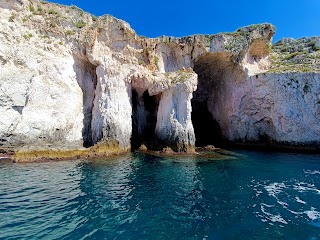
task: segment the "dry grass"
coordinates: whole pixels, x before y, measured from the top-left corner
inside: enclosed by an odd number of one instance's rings
[[[261,58],[265,56],[269,55],[270,51],[268,46],[264,41],[260,39],[257,39],[253,41],[250,47],[249,52],[250,56],[253,57],[257,58]]]

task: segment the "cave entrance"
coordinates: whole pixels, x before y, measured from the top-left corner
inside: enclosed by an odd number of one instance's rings
[[[196,147],[201,147],[209,145],[213,145],[217,147],[223,147],[223,139],[221,129],[217,121],[213,117],[209,111],[207,105],[207,101],[202,101],[197,99],[193,99],[191,103],[192,105],[192,112],[191,116],[195,134],[196,139],[195,143]]]
[[[237,79],[238,69],[237,65],[233,62],[229,53],[223,52],[218,52],[214,53],[206,53],[201,56],[195,61],[193,70],[198,74],[198,85],[197,90],[193,93],[192,106],[192,115],[191,115],[195,133],[196,141],[196,146],[200,147],[208,145],[213,145],[217,147],[225,147],[226,143],[226,136],[225,135],[228,123],[227,106],[229,103],[226,102],[228,98],[228,84],[231,83]]]
[[[92,130],[91,129],[92,115],[93,103],[95,96],[95,91],[97,83],[96,66],[91,63],[85,56],[79,55],[75,55],[74,58],[75,62],[73,67],[76,73],[77,82],[82,90],[83,94],[83,116],[84,114],[82,134],[83,140],[83,147],[89,147],[93,146]]]
[[[131,149],[132,151],[137,150],[142,144],[146,145],[148,149],[154,149],[155,130],[157,121],[157,115],[159,104],[160,99],[160,95],[150,96],[148,91],[144,91],[142,95],[139,96],[138,92],[133,89],[132,92],[132,126]]]

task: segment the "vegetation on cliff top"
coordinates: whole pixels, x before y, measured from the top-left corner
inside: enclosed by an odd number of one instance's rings
[[[268,72],[320,72],[320,37],[313,37],[311,38],[301,38],[297,40],[290,38],[283,39],[279,41],[272,46],[271,57],[273,63],[271,68]]]
[[[20,18],[14,12],[8,19],[9,22],[22,21],[23,25],[34,28],[34,24],[41,23],[41,31],[45,36],[56,37],[60,38],[59,42],[75,39],[90,43],[94,30],[102,29],[107,18],[103,16],[98,18],[73,5],[67,6],[41,1],[31,0],[26,10],[31,13]],[[258,57],[269,55],[272,61],[270,72],[320,72],[320,37],[311,37],[313,38],[289,39],[283,39],[274,44],[271,48],[253,48],[262,50],[258,52],[251,52],[250,55],[258,55]],[[230,33],[221,33],[210,35],[197,35],[179,38],[161,36],[156,41],[166,43],[173,42],[186,44],[191,41],[196,42],[208,50],[213,51],[229,52],[237,58],[242,54],[244,49],[248,49],[250,44],[262,45],[259,42],[255,41],[255,37],[268,29],[270,35],[266,34],[267,38],[271,39],[276,29],[271,24],[266,23],[252,25],[240,28],[234,32]],[[27,33],[22,36],[28,42],[32,37],[32,33]],[[157,68],[159,60],[155,56],[154,63]],[[220,41],[223,39],[224,44],[219,46],[215,43]],[[53,41],[47,39],[49,43]]]

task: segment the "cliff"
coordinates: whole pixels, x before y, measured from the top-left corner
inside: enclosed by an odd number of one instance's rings
[[[210,144],[220,139],[235,142],[257,142],[264,141],[294,146],[310,146],[318,148],[320,144],[320,128],[318,124],[320,115],[319,50],[319,38],[297,40],[285,39],[271,46],[271,42],[275,29],[271,24],[254,25],[242,28],[233,33],[223,33],[212,35],[196,35],[182,38],[162,37],[151,39],[138,36],[127,23],[108,15],[97,18],[74,6],[68,7],[35,0],[0,0],[0,114],[0,147],[2,152],[14,152],[17,160],[32,160],[40,158],[57,158],[115,154],[138,148],[143,143],[149,148],[158,149],[168,146],[178,152],[193,152],[196,145]]]

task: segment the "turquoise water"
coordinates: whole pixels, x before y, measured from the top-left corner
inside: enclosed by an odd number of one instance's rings
[[[223,160],[209,161],[205,159],[187,158],[183,159],[163,158],[139,154],[132,154],[106,160],[81,160],[57,162],[22,164],[0,163],[0,239],[308,239],[312,240],[320,239],[320,155],[314,155],[237,151],[244,156],[231,160]]]

